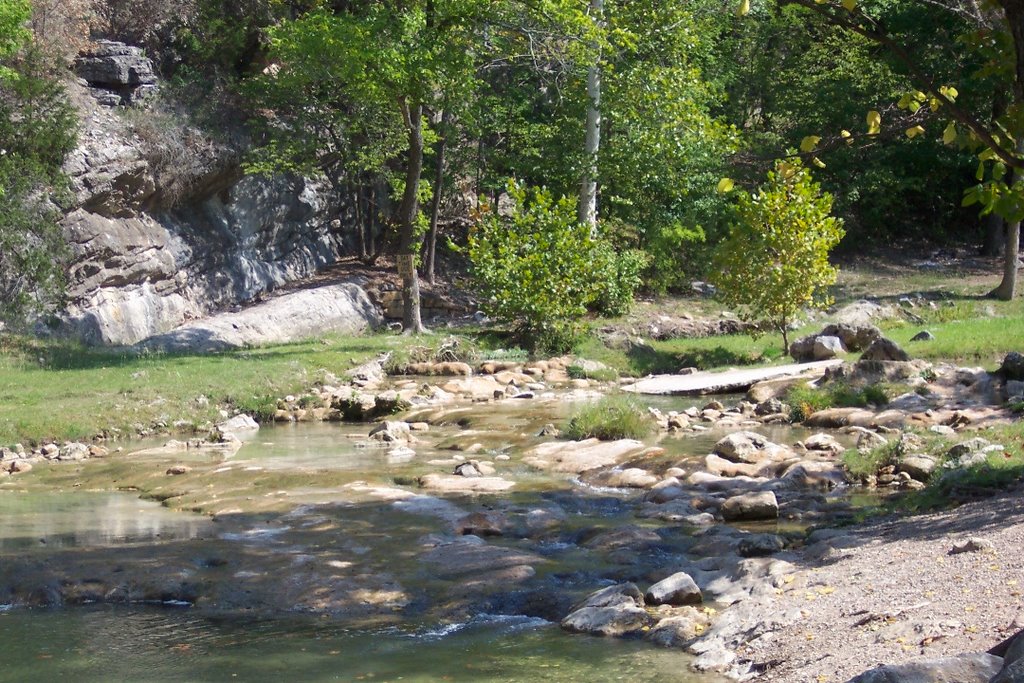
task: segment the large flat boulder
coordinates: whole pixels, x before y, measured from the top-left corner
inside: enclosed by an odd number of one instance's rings
[[[808,379],[823,375],[826,369],[841,364],[841,360],[829,360],[812,363],[807,363],[719,372],[698,372],[687,375],[661,375],[643,379],[631,385],[625,386],[623,390],[641,394],[660,395],[698,395],[724,393],[735,393],[747,390],[756,383],[775,378],[800,376]]]
[[[640,440],[624,439],[613,441],[601,441],[595,438],[581,441],[555,442],[541,444],[528,451],[523,458],[524,462],[536,468],[558,472],[577,474],[602,467],[614,466],[632,458],[640,456],[650,451]]]

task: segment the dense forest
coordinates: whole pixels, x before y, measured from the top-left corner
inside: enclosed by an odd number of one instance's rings
[[[214,145],[249,174],[295,173],[320,179],[332,188],[365,261],[394,256],[405,283],[405,329],[419,330],[418,275],[432,282],[443,266],[471,264],[478,284],[496,311],[535,334],[562,334],[548,324],[589,309],[619,314],[637,290],[676,291],[724,262],[712,256],[751,212],[743,199],[767,193],[765,177],[799,178],[811,194],[827,197],[846,232],[838,250],[950,240],[972,244],[993,257],[1010,246],[1001,298],[1012,297],[1021,202],[1024,48],[1021,3],[893,0],[792,1],[461,0],[385,1],[307,0],[15,0],[0,7],[0,286],[7,319],[60,294],[62,160],[75,143],[76,118],[63,90],[73,58],[93,40],[109,39],[143,47],[160,74],[161,91],[130,116],[153,147],[180,147],[184,138]],[[164,163],[165,184],[186,187],[199,180],[186,148]],[[557,291],[548,285],[573,269],[581,274]]]

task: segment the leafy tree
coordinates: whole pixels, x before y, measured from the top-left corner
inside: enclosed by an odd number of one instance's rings
[[[75,143],[75,118],[60,85],[49,77],[47,66],[22,27],[31,14],[29,3],[20,1],[0,7],[0,321],[15,323],[22,321],[26,313],[44,306],[59,297],[63,283],[62,257],[66,250],[57,220],[61,214],[50,200],[63,183],[60,167],[66,154]]]
[[[995,213],[1007,221],[1003,279],[992,295],[1002,299],[1012,299],[1016,292],[1021,220],[1024,216],[1024,3],[1019,0],[994,0],[993,4],[971,3],[932,3],[972,20],[977,30],[965,32],[957,42],[960,52],[950,58],[966,63],[982,61],[981,72],[996,78],[998,90],[1008,92],[1010,104],[1001,111],[997,107],[984,117],[958,100],[960,89],[943,78],[908,38],[908,33],[890,29],[886,20],[890,3],[853,0],[778,0],[778,5],[794,4],[816,13],[829,23],[879,45],[905,70],[916,89],[902,97],[899,105],[914,112],[930,110],[944,115],[946,125],[934,133],[947,144],[963,146],[977,154],[979,165],[977,174],[978,184],[966,190],[965,204],[980,203],[983,214]],[[878,110],[869,110],[867,117],[867,135],[876,136],[882,134],[882,116]],[[907,137],[914,138],[929,133],[921,122],[906,128]],[[750,12],[749,0],[741,0],[740,14]]]
[[[471,229],[466,250],[472,264],[472,275],[482,294],[484,310],[490,315],[510,325],[519,341],[529,348],[558,352],[567,350],[574,342],[580,321],[604,289],[595,273],[608,267],[599,261],[606,257],[600,242],[592,237],[589,225],[578,220],[576,201],[571,197],[554,198],[545,188],[529,189],[522,184],[510,183],[507,190],[513,206],[507,217],[488,211]]]
[[[737,201],[737,219],[728,238],[717,250],[713,280],[725,302],[738,308],[741,318],[755,323],[755,334],[767,328],[782,333],[784,352],[788,352],[788,327],[804,307],[822,307],[831,303],[823,289],[836,281],[837,270],[829,264],[828,254],[839,242],[844,234],[841,220],[830,215],[833,201],[831,195],[821,193],[820,188],[798,159],[777,162],[774,172],[769,172],[766,183],[753,195],[739,190]],[[723,182],[722,191],[729,189],[729,182]]]

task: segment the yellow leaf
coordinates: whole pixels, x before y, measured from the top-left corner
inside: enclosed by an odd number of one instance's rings
[[[948,145],[952,144],[956,141],[957,137],[957,131],[955,122],[950,122],[945,129],[943,133],[943,142]]]
[[[818,136],[811,135],[803,138],[800,145],[800,150],[803,152],[808,153],[814,150],[821,138]]]
[[[900,99],[897,103],[898,108],[902,109],[906,109],[914,99],[910,93],[905,93]]]
[[[780,162],[778,165],[778,171],[782,178],[787,179],[791,178],[795,172],[795,168],[791,164],[784,162]]]
[[[854,142],[852,135],[849,131],[844,129],[840,132],[840,136],[844,139],[847,145],[852,145]]]
[[[857,0],[842,0],[843,7],[848,11],[853,12],[856,8],[857,4]]]
[[[827,595],[831,594],[835,592],[835,588],[831,586],[825,586],[818,589],[819,593],[823,595]]]
[[[745,16],[749,13],[750,9],[750,0],[741,0],[741,4],[737,10],[737,16]]]
[[[720,194],[724,194],[730,192],[734,189],[734,181],[728,177],[724,177],[718,182],[717,186],[717,190]]]
[[[912,139],[916,137],[925,133],[925,129],[921,126],[917,125],[906,130],[906,134],[908,138]]]
[[[818,158],[816,157],[812,157],[812,162],[816,167],[821,168],[826,168],[826,164]]]
[[[868,135],[876,135],[880,133],[881,117],[879,112],[875,110],[872,110],[868,112],[866,119],[868,127]]]

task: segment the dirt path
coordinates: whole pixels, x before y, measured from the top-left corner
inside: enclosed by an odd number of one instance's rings
[[[804,618],[745,646],[738,654],[768,666],[761,680],[824,683],[841,682],[879,664],[895,664],[918,658],[930,658],[986,651],[1024,626],[1024,484],[1009,494],[964,505],[954,510],[906,518],[889,518],[847,530],[819,531],[808,540],[802,571],[778,592],[778,611],[800,608]],[[950,552],[969,539],[978,539],[982,548],[963,552]]]

